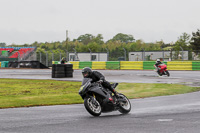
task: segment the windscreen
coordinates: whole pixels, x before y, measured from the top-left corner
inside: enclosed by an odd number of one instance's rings
[[[91,82],[93,80],[90,78],[83,78],[82,85],[86,84],[87,82]]]

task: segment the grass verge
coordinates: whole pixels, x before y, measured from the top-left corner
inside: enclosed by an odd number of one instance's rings
[[[0,79],[0,108],[1,108],[24,107],[50,105],[72,104],[83,103],[83,101],[79,95],[78,94],[79,89],[81,85],[81,82],[58,81],[52,80],[39,80],[17,79]],[[117,91],[124,94],[129,98],[141,98],[158,96],[169,95],[179,94],[192,92],[200,90],[200,87],[191,87],[183,85],[175,84],[164,84],[130,83],[120,83],[118,87],[117,86]]]

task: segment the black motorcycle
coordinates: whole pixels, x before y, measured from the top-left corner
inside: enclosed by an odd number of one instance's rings
[[[82,82],[82,85],[79,91],[79,95],[81,96],[84,101],[84,105],[86,109],[90,114],[94,116],[99,116],[103,111],[103,113],[108,112],[115,111],[117,110],[123,114],[126,114],[130,112],[131,108],[131,104],[128,98],[124,95],[120,93],[119,93],[117,97],[111,94],[113,93],[108,89],[104,88],[100,83],[96,82],[93,82],[92,84],[92,79],[88,78],[84,78]],[[114,88],[119,84],[117,83],[112,84],[113,89]]]

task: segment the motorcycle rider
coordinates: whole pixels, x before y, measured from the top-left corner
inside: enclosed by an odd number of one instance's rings
[[[115,96],[118,97],[118,93],[116,91],[111,85],[107,80],[106,82],[104,75],[97,71],[92,71],[92,69],[88,67],[84,67],[86,68],[83,68],[82,73],[83,77],[86,78],[91,78],[92,80],[92,82],[96,82],[101,83],[103,87],[107,88],[113,93],[114,93]]]
[[[66,59],[67,58],[63,57],[60,62],[62,63],[60,64],[65,64],[66,60]]]
[[[162,64],[164,64],[159,60],[161,59],[157,59],[155,65],[154,66],[157,70],[158,73],[160,73],[160,68],[158,66]]]

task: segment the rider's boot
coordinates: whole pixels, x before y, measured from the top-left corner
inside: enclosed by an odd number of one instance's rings
[[[113,92],[115,99],[115,104],[118,105],[119,103],[118,98],[119,100],[119,93],[116,91]]]
[[[113,93],[116,98],[118,99],[119,97],[119,93],[114,89],[113,88]]]

